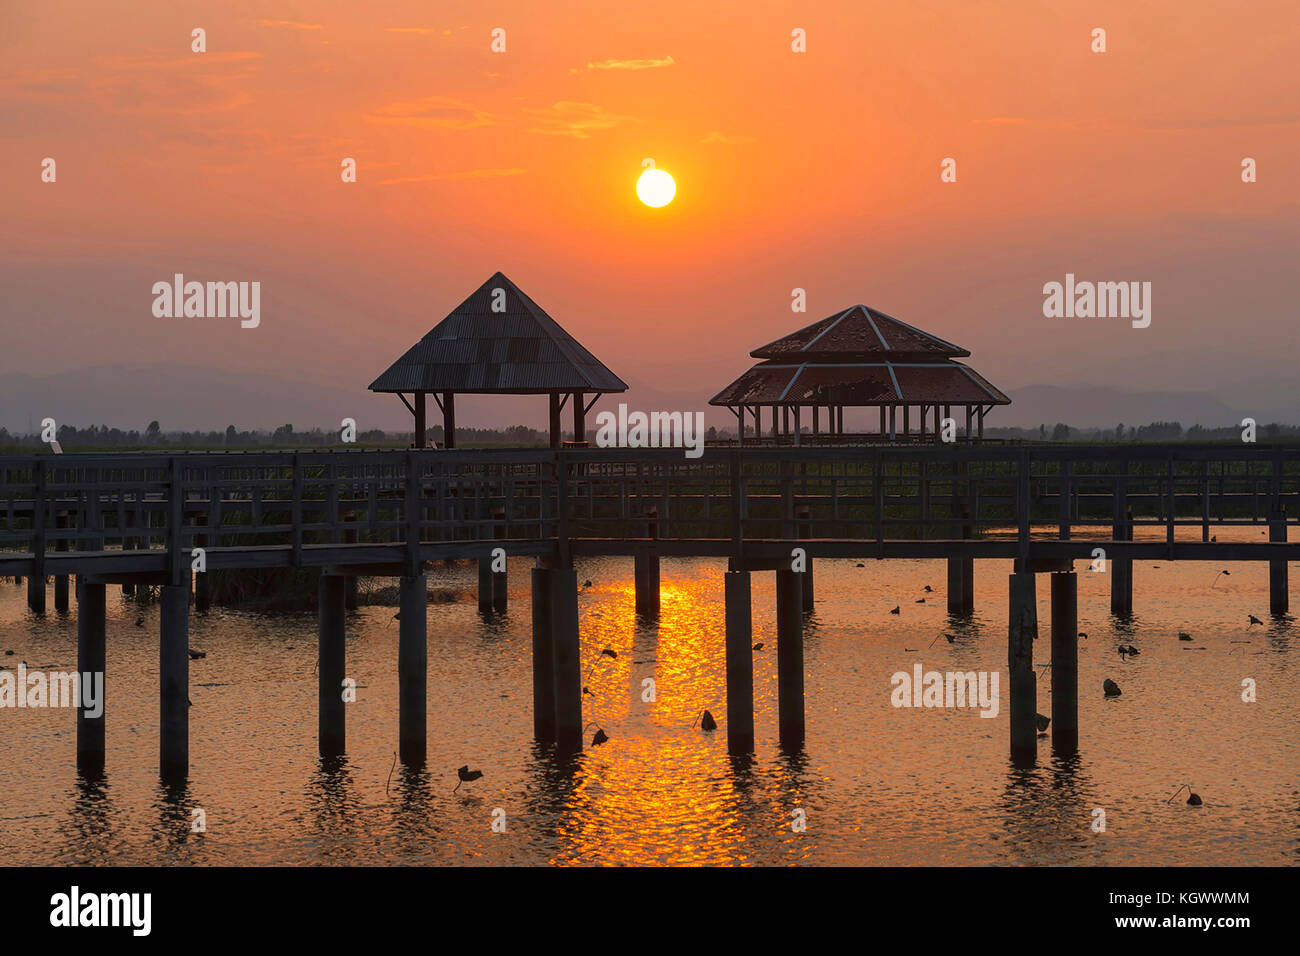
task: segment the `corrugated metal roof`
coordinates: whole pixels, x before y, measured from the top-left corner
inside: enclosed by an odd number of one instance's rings
[[[616,393],[626,391],[627,385],[579,343],[501,272],[497,272],[403,355],[368,387],[376,392],[451,391],[460,392],[543,393],[555,390]],[[493,311],[493,303],[504,298],[504,312]]]
[[[870,307],[858,304],[814,323],[751,352],[754,358],[783,358],[884,356],[895,358],[905,355],[936,357],[969,357],[969,351]]]

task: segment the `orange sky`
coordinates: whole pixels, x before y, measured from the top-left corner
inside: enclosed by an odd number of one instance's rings
[[[496,269],[503,270],[646,399],[695,409],[750,364],[748,350],[860,300],[971,349],[971,364],[1004,389],[1061,382],[1117,389],[1210,389],[1234,408],[1294,403],[1294,282],[1300,199],[1300,22],[1294,2],[1106,2],[711,3],[664,0],[649,4],[409,2],[42,3],[13,0],[0,7],[0,272],[6,340],[0,377],[127,362],[174,363],[324,382],[357,393],[358,416],[403,421],[395,399],[365,396],[369,381]],[[1140,331],[1121,321],[1044,319],[1042,285],[1069,272],[1091,279],[1153,282],[1153,324]],[[154,318],[150,285],[177,272],[196,279],[261,281],[262,325]],[[633,192],[645,156],[677,179],[677,200],[660,211],[641,206]],[[808,315],[790,313],[791,288],[808,289]],[[358,159],[359,183],[340,182],[341,158]],[[1258,160],[1259,182],[1240,182],[1243,156]],[[40,160],[56,158],[58,183],[40,182]],[[940,183],[942,158],[957,159],[958,182]],[[1090,52],[1092,28],[1107,29],[1107,53]],[[791,53],[792,28],[807,30],[807,54]],[[207,53],[190,52],[192,28],[207,30]],[[541,422],[539,402],[504,418]],[[492,28],[506,29],[506,53],[490,52]],[[103,420],[97,409],[68,409],[71,421]],[[465,403],[463,424],[493,417]]]

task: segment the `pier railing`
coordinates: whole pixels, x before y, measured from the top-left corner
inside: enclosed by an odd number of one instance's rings
[[[1300,514],[1300,446],[1191,444],[1107,445],[708,448],[696,459],[677,449],[334,451],[0,456],[0,573],[28,574],[52,567],[75,573],[93,563],[123,571],[174,569],[196,546],[208,549],[210,567],[242,567],[377,563],[482,554],[506,541],[511,553],[550,554],[561,542],[589,552],[628,553],[655,538],[664,552],[739,555],[754,542],[806,541],[845,544],[842,553],[867,553],[862,546],[911,541],[904,553],[944,555],[950,542],[1002,542],[989,556],[1043,541],[1213,543],[1215,526],[1262,525],[1268,543],[1285,542],[1285,526]]]

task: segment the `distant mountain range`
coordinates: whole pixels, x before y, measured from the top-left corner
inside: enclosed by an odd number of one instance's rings
[[[240,373],[197,366],[141,363],[90,367],[48,374],[0,373],[0,426],[15,432],[37,431],[43,417],[80,427],[98,424],[143,430],[151,420],[158,420],[165,431],[178,430],[271,429],[289,422],[297,431],[318,427],[334,429],[344,417],[356,418],[359,428],[408,429],[412,418],[396,397],[367,392],[368,377],[361,375],[348,384],[305,382],[263,373]],[[1110,387],[1075,385],[1029,385],[1007,389],[1014,403],[989,414],[989,425],[1029,427],[1060,422],[1077,427],[1139,426],[1155,421],[1177,421],[1185,425],[1227,426],[1249,415],[1260,422],[1300,423],[1300,400],[1290,406],[1247,410],[1229,405],[1211,391],[1127,391]],[[711,380],[707,389],[661,388],[625,375],[631,388],[626,395],[604,397],[595,410],[614,409],[620,400],[639,410],[705,410],[707,423],[721,427],[734,425],[735,419],[727,410],[710,408],[705,404],[719,385]],[[458,404],[458,422],[471,427],[501,427],[513,424],[545,427],[546,402],[539,397],[513,397],[467,397]],[[438,423],[437,408],[430,401],[430,425]],[[565,427],[572,421],[566,408]]]

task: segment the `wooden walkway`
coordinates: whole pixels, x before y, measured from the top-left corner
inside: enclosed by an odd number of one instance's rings
[[[207,574],[191,570],[320,568],[320,749],[327,757],[344,751],[343,628],[349,581],[360,575],[398,576],[402,608],[399,659],[402,760],[422,764],[425,750],[425,565],[439,559],[479,558],[480,608],[505,610],[503,558],[533,558],[534,731],[539,741],[571,754],[583,746],[575,556],[622,555],[634,557],[637,611],[653,618],[659,609],[659,559],[664,556],[726,557],[727,730],[730,749],[740,756],[754,750],[749,574],[770,569],[777,577],[779,723],[782,748],[797,750],[803,742],[802,612],[812,609],[815,558],[946,558],[948,610],[959,615],[973,610],[973,560],[1012,559],[1008,654],[1012,756],[1030,759],[1036,750],[1033,644],[1037,632],[1034,574],[1051,572],[1053,746],[1070,752],[1077,746],[1076,560],[1110,574],[1112,612],[1132,613],[1134,560],[1265,561],[1270,567],[1270,609],[1276,615],[1289,610],[1287,562],[1300,560],[1300,541],[1288,542],[1288,527],[1300,513],[1300,444],[942,445],[707,448],[694,460],[681,449],[465,450],[91,454],[0,456],[0,575],[26,577],[31,610],[44,613],[47,576],[54,576],[56,611],[68,610],[68,575],[77,576],[79,671],[104,671],[104,586],[162,585],[162,774],[175,779],[188,771],[188,619],[190,603],[206,608]],[[85,773],[103,770],[103,720],[78,717],[78,762]],[[1217,541],[1218,530],[1235,526],[1258,527],[1248,541]]]

